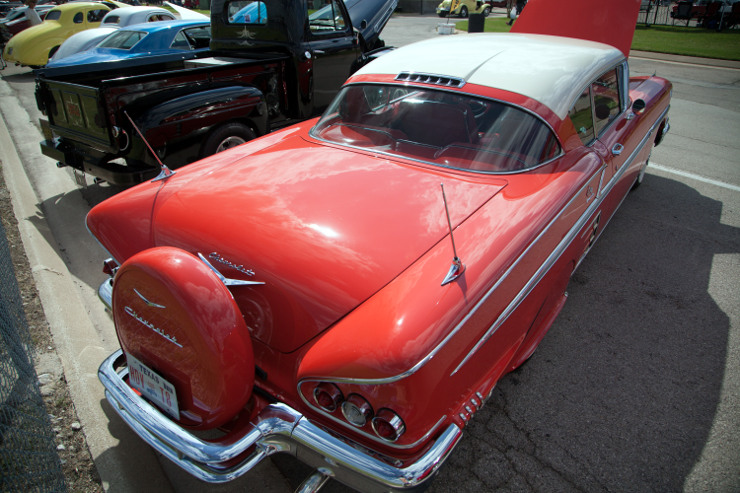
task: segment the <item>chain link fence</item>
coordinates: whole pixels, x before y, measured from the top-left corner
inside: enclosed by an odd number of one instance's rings
[[[30,337],[21,297],[16,280],[4,227],[0,222],[0,492],[56,492],[67,491],[51,425],[39,388],[35,369],[33,365]]]

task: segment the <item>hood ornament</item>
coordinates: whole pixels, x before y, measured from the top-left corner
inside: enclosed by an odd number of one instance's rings
[[[448,272],[441,284],[443,286],[452,282],[462,275],[465,270],[465,266],[460,259],[457,254],[449,211],[443,184],[440,184],[441,187],[446,216],[454,255],[452,263]]]

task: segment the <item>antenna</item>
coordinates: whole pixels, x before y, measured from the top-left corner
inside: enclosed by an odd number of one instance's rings
[[[453,251],[454,258],[447,274],[441,284],[443,286],[457,279],[464,272],[465,268],[464,264],[461,261],[457,254],[449,211],[443,184],[440,184],[448,225]]]
[[[143,141],[154,157],[160,166],[160,173],[151,181],[153,182],[167,179],[175,173],[163,163],[159,158],[133,120],[128,114],[125,110],[123,112],[137,133]]]

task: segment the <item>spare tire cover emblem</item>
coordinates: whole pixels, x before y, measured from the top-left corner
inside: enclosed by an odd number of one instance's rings
[[[152,323],[140,316],[133,308],[127,306],[123,309],[127,314],[136,320],[143,325],[164,338],[170,342],[181,348],[183,348],[181,344],[177,342],[176,337],[171,336],[166,333],[161,329],[157,327]]]

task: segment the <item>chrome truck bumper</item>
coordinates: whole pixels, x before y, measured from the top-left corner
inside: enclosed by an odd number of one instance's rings
[[[195,477],[209,483],[221,483],[233,480],[247,473],[265,458],[274,453],[289,453],[320,472],[360,491],[408,491],[424,485],[444,462],[462,436],[462,430],[452,423],[418,460],[404,468],[394,467],[371,453],[342,440],[313,423],[299,412],[282,403],[268,405],[260,413],[258,417],[240,432],[218,441],[203,440],[181,427],[136,393],[125,380],[128,373],[123,352],[119,349],[101,364],[97,375],[105,388],[106,398],[121,417],[139,436],[156,450]],[[110,307],[111,283],[107,280],[98,291],[102,301]]]

